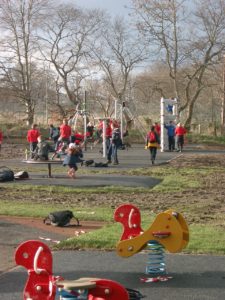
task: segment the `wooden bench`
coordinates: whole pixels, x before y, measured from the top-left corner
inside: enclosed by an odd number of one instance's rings
[[[36,165],[47,165],[48,167],[48,177],[51,178],[52,176],[52,168],[51,170],[52,165],[62,165],[63,161],[61,160],[49,160],[43,161],[27,160],[23,160],[22,162],[24,163]]]

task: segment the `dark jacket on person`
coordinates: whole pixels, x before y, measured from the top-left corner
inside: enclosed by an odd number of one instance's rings
[[[82,160],[83,154],[82,152],[79,148],[79,150],[75,148],[76,149],[69,149],[67,154],[64,159],[63,163],[64,167],[66,165],[76,165],[78,163],[84,161]]]
[[[112,144],[115,144],[116,147],[120,147],[122,143],[120,131],[117,127],[116,130],[115,128],[112,132]]]

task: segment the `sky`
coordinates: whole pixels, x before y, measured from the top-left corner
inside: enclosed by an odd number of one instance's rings
[[[123,16],[127,15],[129,10],[124,7],[124,6],[128,6],[129,8],[131,1],[129,0],[63,0],[63,2],[68,2],[75,3],[82,8],[97,8],[107,10],[110,14],[114,15],[118,15],[120,16],[125,15]]]

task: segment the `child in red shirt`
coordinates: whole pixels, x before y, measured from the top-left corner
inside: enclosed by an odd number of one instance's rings
[[[38,138],[40,135],[40,133],[38,129],[37,128],[37,124],[33,124],[30,130],[28,130],[27,135],[27,140],[30,144],[30,158],[32,159],[34,158],[35,152],[38,142]]]
[[[184,140],[184,136],[187,132],[185,128],[183,127],[181,123],[178,123],[176,128],[175,130],[175,134],[177,138],[177,143],[178,151],[181,152],[183,151]]]

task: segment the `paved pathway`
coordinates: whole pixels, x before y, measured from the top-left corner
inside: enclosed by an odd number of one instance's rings
[[[144,295],[146,300],[214,300],[225,299],[225,257],[221,256],[168,255],[166,256],[167,268],[169,274],[174,278],[166,282],[150,283],[141,283],[140,278],[145,276],[144,271],[147,258],[147,254],[138,254],[130,258],[124,259],[116,256],[115,252],[79,251],[60,251],[53,254],[54,266],[54,275],[61,275],[67,279],[77,279],[81,277],[97,277],[115,280],[127,287],[137,289]],[[17,268],[0,276],[0,286],[1,300],[22,300],[22,292],[27,276],[26,271],[21,268]]]
[[[149,188],[154,186],[161,181],[148,176],[136,176],[105,174],[94,174],[88,171],[100,170],[100,168],[91,167],[79,167],[80,170],[84,169],[86,174],[82,174],[78,169],[76,181],[67,177],[67,168],[63,167],[57,166],[57,170],[62,169],[62,171],[53,173],[56,166],[52,166],[52,178],[47,178],[47,166],[41,166],[41,173],[40,170],[40,165],[32,165],[32,172],[29,172],[30,176],[30,180],[18,181],[15,183],[20,184],[43,185],[58,185],[80,187],[85,187],[116,186],[145,187]],[[110,171],[120,171],[138,168],[149,168],[153,167],[150,161],[150,155],[149,150],[144,150],[143,145],[134,145],[129,151],[125,150],[119,150],[119,158],[120,164],[115,166],[111,164],[106,168],[101,168],[101,170],[105,170],[110,173]],[[92,159],[96,162],[105,162],[106,160],[99,152],[100,146],[84,153],[84,159],[87,160]],[[176,152],[166,152],[162,153],[158,150],[156,165],[163,164],[172,159],[174,159],[180,154]],[[28,167],[20,161],[16,160],[6,160],[3,164],[14,169],[16,164],[22,170]]]

